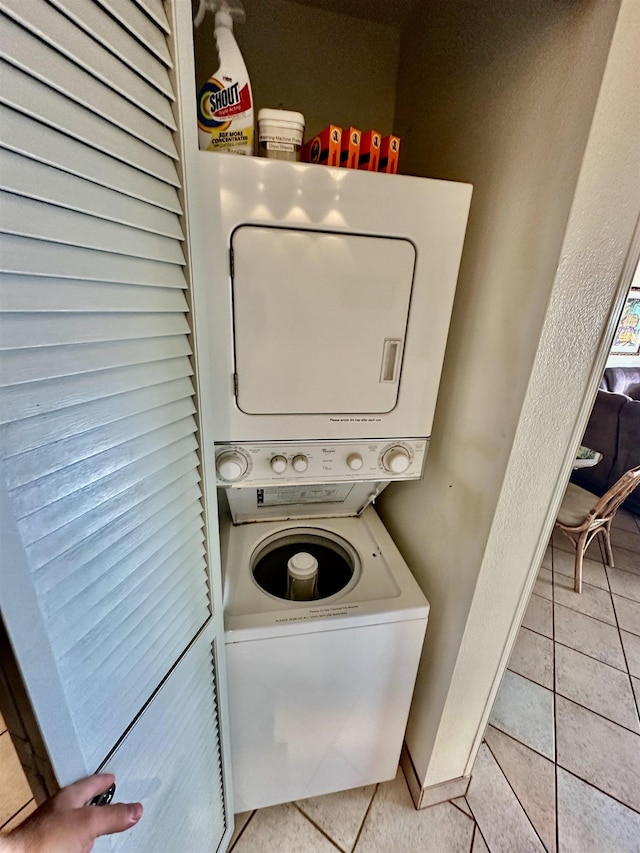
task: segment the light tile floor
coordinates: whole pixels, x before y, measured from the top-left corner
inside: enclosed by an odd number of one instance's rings
[[[17,754],[2,716],[0,716],[0,831],[8,831],[18,824],[30,813],[35,809],[35,803]]]
[[[466,796],[416,812],[401,772],[390,782],[237,815],[231,850],[238,853],[510,853],[640,853],[640,518],[620,510],[616,517],[612,540],[616,569],[605,567],[599,543],[592,543],[585,562],[583,594],[572,592],[573,556],[571,543],[556,532],[548,548],[479,753]]]

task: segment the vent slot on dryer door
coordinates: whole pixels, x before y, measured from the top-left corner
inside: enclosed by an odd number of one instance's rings
[[[259,226],[240,226],[232,236],[234,334],[238,407],[248,414],[381,414],[393,410],[397,401],[416,256],[414,244],[405,239]]]

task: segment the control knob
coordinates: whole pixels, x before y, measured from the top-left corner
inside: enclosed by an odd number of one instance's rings
[[[354,471],[360,470],[363,466],[363,459],[360,453],[353,453],[349,454],[346,461],[349,468]]]
[[[294,456],[292,461],[292,465],[295,471],[301,473],[307,470],[308,466],[308,457],[302,454]]]
[[[411,461],[411,456],[407,449],[399,445],[395,445],[390,448],[383,454],[382,461],[384,469],[390,473],[398,474],[403,473],[409,468]]]
[[[270,466],[273,472],[277,474],[282,474],[286,470],[288,463],[286,457],[280,455],[276,455],[271,458],[270,462]]]
[[[236,450],[228,450],[220,453],[216,459],[216,470],[219,477],[228,482],[234,482],[240,479],[246,473],[248,466],[246,457],[240,452]]]

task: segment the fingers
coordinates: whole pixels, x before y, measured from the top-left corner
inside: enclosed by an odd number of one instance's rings
[[[59,793],[56,798],[58,804],[67,807],[79,808],[83,806],[96,795],[100,794],[110,787],[115,780],[115,775],[108,773],[103,773],[84,778],[62,789]]]
[[[142,815],[143,808],[140,803],[127,804],[119,803],[100,807],[89,807],[90,828],[93,838],[112,833],[122,832],[130,828],[137,823]]]

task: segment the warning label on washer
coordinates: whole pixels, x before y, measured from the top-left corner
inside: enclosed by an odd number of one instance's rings
[[[303,615],[277,618],[275,623],[289,623],[307,621],[314,619],[333,617],[346,616],[359,609],[359,604],[349,604],[340,606],[330,606],[318,608],[311,608]]]

